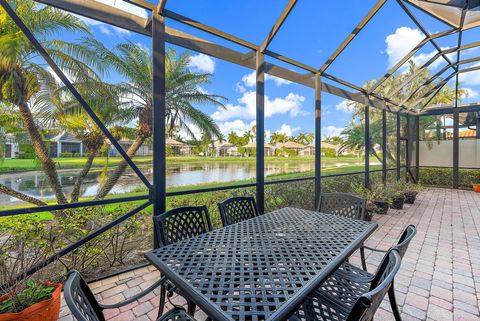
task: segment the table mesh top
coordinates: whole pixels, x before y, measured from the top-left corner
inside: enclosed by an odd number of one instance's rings
[[[359,245],[363,238],[374,229],[375,223],[353,220],[332,215],[293,208],[285,208],[187,240],[157,249],[147,254],[147,258],[163,272],[172,272],[184,282],[198,291],[198,295],[215,304],[233,320],[267,320],[270,316],[313,278],[319,275],[328,264],[353,244]]]

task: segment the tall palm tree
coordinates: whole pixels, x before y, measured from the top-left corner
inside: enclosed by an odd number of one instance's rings
[[[28,132],[33,147],[47,177],[58,203],[66,203],[67,199],[62,190],[61,184],[54,163],[50,157],[46,146],[35,121],[32,111],[34,98],[43,90],[48,90],[48,86],[55,81],[52,76],[38,60],[38,53],[34,47],[4,10],[0,8],[0,100],[16,107],[22,120],[24,129]],[[85,58],[89,57],[88,49],[76,44],[63,41],[50,39],[51,35],[57,32],[71,31],[89,34],[88,27],[78,18],[60,10],[49,7],[39,8],[32,0],[9,0],[10,4],[59,66],[63,70],[73,77],[90,69],[87,65],[74,58],[79,57]],[[93,67],[102,68],[101,64],[90,60],[88,64]]]
[[[166,106],[166,116],[167,128],[174,128],[178,126],[190,136],[195,139],[192,126],[199,128],[203,134],[213,139],[222,139],[220,130],[211,117],[194,107],[200,104],[209,104],[224,107],[223,103],[226,99],[222,96],[206,93],[200,86],[209,83],[212,74],[193,72],[188,68],[191,56],[188,52],[178,56],[175,50],[168,49],[165,56],[166,72],[165,78],[166,92],[165,102]],[[95,40],[89,39],[87,44],[97,52],[97,58],[126,79],[124,83],[118,85],[123,92],[124,97],[122,107],[137,111],[138,120],[138,135],[126,152],[129,157],[133,157],[138,150],[152,134],[152,112],[153,108],[152,83],[152,55],[143,46],[129,42],[117,45],[112,49],[108,49],[101,43]],[[110,191],[127,168],[127,162],[122,160],[100,189],[96,196],[97,199],[104,198]]]
[[[81,189],[84,179],[91,169],[94,160],[100,150],[106,143],[104,134],[93,121],[79,103],[75,97],[73,97],[66,87],[62,86],[52,89],[52,94],[48,98],[50,103],[45,104],[46,107],[44,111],[40,113],[42,119],[47,122],[56,121],[61,128],[74,135],[81,140],[86,149],[87,155],[87,159],[74,184],[70,197],[70,202],[77,202],[79,198]],[[129,109],[120,109],[121,104],[119,97],[120,92],[117,86],[105,83],[95,78],[89,78],[87,75],[83,81],[74,83],[76,88],[105,126],[111,131],[119,126],[126,124],[135,118],[136,113]],[[52,110],[51,105],[55,108]]]

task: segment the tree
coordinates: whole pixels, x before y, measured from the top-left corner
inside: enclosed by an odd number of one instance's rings
[[[173,128],[177,126],[186,132],[190,136],[195,138],[191,125],[199,128],[202,133],[212,138],[222,139],[221,132],[211,117],[194,107],[200,104],[209,104],[224,107],[225,97],[208,93],[202,90],[200,86],[209,83],[212,75],[207,73],[192,72],[188,67],[191,55],[187,53],[178,56],[174,49],[168,49],[165,56],[166,72],[165,78],[166,86],[166,95],[165,99],[167,128]],[[130,42],[119,44],[110,50],[98,41],[89,39],[88,43],[90,47],[94,49],[97,54],[97,59],[103,62],[113,70],[125,77],[126,81],[118,85],[123,91],[124,100],[121,108],[130,109],[137,112],[138,120],[138,133],[136,139],[126,152],[129,157],[133,157],[138,150],[152,134],[152,122],[153,98],[151,86],[152,82],[152,56],[145,47]],[[104,198],[110,191],[127,168],[127,162],[122,160],[100,189],[96,196],[97,199]]]
[[[430,71],[426,68],[420,71],[418,66],[409,60],[408,72],[390,76],[385,82],[376,92],[395,101],[400,102],[405,101],[405,105],[410,106],[410,109],[417,111],[438,103],[451,104],[455,101],[455,89],[446,84],[431,101],[427,106],[422,105],[429,101],[429,96],[417,105],[411,105],[432,90],[441,80],[434,81],[430,83],[426,84],[430,76]],[[346,138],[341,148],[364,148],[364,130],[365,118],[364,109],[365,105],[357,102],[349,102],[349,104],[355,108],[352,116],[352,122],[349,127],[341,133]],[[382,128],[383,124],[382,111],[375,108],[370,108],[370,149],[369,153],[375,156],[381,161],[381,157],[374,151],[375,146],[382,145]],[[397,127],[393,117],[387,118],[387,136],[386,155],[388,160],[395,161],[396,134],[388,135],[389,129]],[[375,81],[372,80],[365,83],[364,87],[367,91],[374,86]],[[467,92],[463,89],[459,89],[459,101],[467,96]],[[405,81],[409,81],[401,90],[397,90]]]
[[[297,136],[293,137],[293,141],[294,141],[300,144],[307,145],[311,144],[314,140],[314,136],[315,137],[313,133],[299,133]]]
[[[277,132],[273,133],[272,132],[270,139],[270,143],[273,144],[285,143],[286,142],[289,140],[289,137],[285,134]]]
[[[70,202],[77,202],[79,198],[82,185],[84,179],[89,172],[95,158],[106,143],[105,135],[89,116],[73,95],[63,85],[52,90],[52,94],[49,98],[51,103],[45,103],[45,110],[41,113],[43,120],[47,122],[54,120],[58,123],[58,125],[81,140],[86,149],[87,155],[87,159],[75,182],[70,198]],[[87,78],[84,81],[74,83],[76,88],[105,126],[118,140],[125,133],[120,126],[126,124],[134,119],[136,115],[132,110],[119,108],[121,105],[119,97],[120,93],[118,86],[105,83],[95,78]],[[50,105],[55,106],[55,109],[51,110]]]
[[[243,135],[243,137],[247,144],[251,142],[253,143],[254,142],[256,137],[255,133],[256,132],[252,130],[254,129],[250,130],[246,130]]]
[[[63,191],[54,163],[50,157],[42,136],[34,119],[33,111],[36,97],[41,91],[48,90],[50,84],[54,82],[52,75],[38,62],[38,53],[34,47],[4,10],[0,8],[0,101],[15,106],[22,120],[23,126],[29,136],[37,157],[40,162],[55,195],[58,203],[66,203],[67,199]],[[32,0],[8,0],[11,6],[34,34],[60,68],[73,77],[76,77],[90,68],[75,57],[80,57],[92,67],[101,69],[102,65],[97,60],[89,60],[91,53],[87,48],[80,45],[59,40],[52,40],[48,37],[55,32],[73,31],[89,34],[88,28],[78,17],[47,6],[40,8]]]

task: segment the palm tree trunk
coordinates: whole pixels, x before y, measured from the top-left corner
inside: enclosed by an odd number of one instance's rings
[[[92,166],[94,158],[96,157],[97,151],[96,149],[95,151],[91,151],[88,156],[87,160],[84,166],[76,180],[70,197],[70,201],[71,203],[76,202],[78,201],[81,187],[85,178]]]
[[[42,206],[47,205],[46,203],[33,197],[27,195],[20,192],[14,190],[2,184],[0,184],[0,193],[2,193],[16,198],[25,202],[27,202],[38,206]]]
[[[117,166],[113,173],[110,175],[104,185],[101,187],[96,196],[96,199],[102,199],[107,196],[110,191],[115,185],[125,171],[128,165],[126,161],[122,160]],[[129,157],[133,157],[144,142],[146,138],[144,135],[139,135],[133,143],[129,148],[126,153]]]
[[[28,133],[32,142],[33,147],[36,153],[38,158],[42,164],[43,170],[47,176],[51,187],[55,194],[58,203],[60,204],[67,203],[67,198],[63,192],[62,188],[56,169],[55,165],[48,153],[46,146],[42,138],[34,121],[30,110],[26,103],[23,103],[18,105],[21,118]]]

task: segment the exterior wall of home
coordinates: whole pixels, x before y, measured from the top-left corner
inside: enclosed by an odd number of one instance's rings
[[[453,140],[444,140],[439,142],[435,141],[420,141],[419,147],[420,157],[419,156],[420,166],[430,166],[453,167]],[[480,168],[480,140],[476,139],[459,139],[459,167]]]

